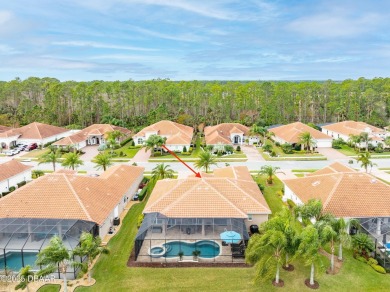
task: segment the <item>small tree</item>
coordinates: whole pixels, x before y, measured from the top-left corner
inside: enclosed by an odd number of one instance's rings
[[[277,172],[277,170],[281,169],[278,167],[274,167],[270,165],[265,165],[264,167],[263,165],[258,173],[258,175],[266,175],[267,177],[267,183],[271,185],[273,184],[273,177]]]
[[[286,247],[287,245],[287,239],[285,233],[281,231],[273,229],[268,229],[263,235],[253,235],[250,240],[248,247],[246,250],[246,261],[251,264],[255,264],[256,268],[256,280],[263,281],[270,279],[275,274],[275,283],[279,285],[280,279],[279,280],[280,268],[282,266]]]
[[[241,152],[241,148],[239,144],[236,148],[237,153],[238,152]]]
[[[204,168],[207,173],[211,165],[217,165],[215,156],[212,153],[208,152],[201,152],[198,157],[199,158],[194,164],[196,168],[200,169]]]
[[[69,168],[73,170],[81,165],[83,165],[83,161],[80,159],[80,155],[74,152],[71,152],[64,155],[64,159],[62,162],[62,166]]]
[[[49,245],[40,251],[37,256],[36,264],[45,267],[38,272],[38,276],[45,276],[50,274],[54,272],[58,268],[60,272],[63,276],[64,282],[64,291],[67,292],[67,270],[69,266],[73,266],[76,265],[72,262],[70,253],[65,246],[62,241],[58,236],[53,236],[50,241]]]
[[[361,167],[363,167],[364,168],[366,173],[368,172],[368,167],[372,167],[371,168],[376,164],[371,161],[371,154],[369,152],[365,152],[358,155],[357,161],[361,163]]]
[[[54,172],[56,169],[56,163],[59,162],[60,156],[61,158],[61,153],[59,149],[55,150],[53,148],[50,152],[43,155],[39,158],[39,164],[46,163],[52,163],[53,169]]]
[[[111,156],[107,153],[101,153],[97,155],[94,161],[96,164],[95,168],[99,170],[99,169],[103,169],[105,172],[107,168],[108,167],[112,165],[112,160]]]
[[[166,165],[163,163],[159,164],[157,164],[157,165],[152,171],[152,180],[155,181],[162,179],[169,178],[173,178],[173,170],[169,168],[170,166],[171,165]]]
[[[355,254],[358,254],[368,259],[369,255],[369,253],[373,251],[375,248],[374,243],[370,237],[367,234],[363,233],[358,233],[352,237],[352,245]]]
[[[151,155],[153,158],[154,154],[154,148],[156,147],[160,147],[161,153],[162,155],[162,145],[164,145],[166,141],[166,137],[163,138],[163,137],[154,134],[154,135],[149,136],[149,137],[145,142],[145,151],[149,150],[150,148],[151,152]]]
[[[310,132],[303,132],[298,136],[299,142],[307,151],[308,152],[313,151],[316,144],[315,140],[311,134]]]
[[[369,142],[373,140],[372,139],[367,132],[362,132],[360,135],[360,141],[364,143],[365,143],[365,148],[366,152],[368,152]]]
[[[183,146],[183,151],[181,152],[187,152],[187,147],[185,146]]]
[[[16,290],[23,289],[21,290],[27,289],[28,292],[30,291],[29,288],[29,283],[31,283],[33,281],[34,277],[34,273],[35,272],[31,271],[31,266],[29,265],[26,266],[20,269],[18,276],[19,276],[20,281],[15,287]]]
[[[323,267],[321,259],[321,256],[319,252],[322,247],[321,242],[320,236],[317,229],[314,226],[310,225],[305,227],[302,232],[300,236],[300,243],[297,252],[297,256],[302,256],[305,260],[305,264],[311,266],[310,279],[309,283],[312,287],[315,284],[314,279],[315,267],[322,269]]]
[[[101,237],[94,237],[91,233],[83,232],[80,237],[80,245],[76,247],[73,251],[73,255],[82,257],[86,256],[87,260],[84,262],[79,264],[83,270],[83,271],[88,270],[88,282],[91,282],[91,269],[93,261],[98,255],[103,254],[107,254],[110,252],[108,248],[101,246]]]

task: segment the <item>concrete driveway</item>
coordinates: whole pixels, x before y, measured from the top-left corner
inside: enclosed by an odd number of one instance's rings
[[[331,148],[317,148],[317,151],[321,154],[327,157],[327,159],[331,161],[338,160],[346,159],[350,159],[349,157],[343,154],[335,149]]]
[[[81,149],[81,150],[86,153],[80,156],[82,157],[79,158],[85,162],[90,161],[96,156],[99,154],[98,147],[99,146],[87,146],[85,147]]]
[[[246,156],[247,156],[249,162],[250,161],[265,161],[265,160],[262,156],[254,146],[244,145],[243,146],[242,144],[241,149]]]
[[[151,150],[145,151],[145,148],[141,148],[132,159],[130,162],[130,164],[135,163],[144,163],[148,162],[148,160],[151,154]]]

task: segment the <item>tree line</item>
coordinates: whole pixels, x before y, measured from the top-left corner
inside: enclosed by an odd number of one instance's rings
[[[319,124],[347,120],[355,120],[364,121],[377,126],[388,126],[390,118],[390,78],[382,78],[335,81],[306,81],[298,82],[276,81],[250,81],[246,82],[230,81],[172,81],[164,79],[141,81],[102,81],[80,82],[70,81],[62,82],[53,78],[41,78],[31,77],[24,80],[17,78],[8,82],[0,82],[0,124],[13,126],[24,125],[34,121],[38,121],[55,125],[79,128],[95,123],[109,123],[135,129],[151,124],[163,119],[167,119],[191,126],[217,124],[223,122],[239,122],[246,125],[262,125],[283,124],[296,121]]]

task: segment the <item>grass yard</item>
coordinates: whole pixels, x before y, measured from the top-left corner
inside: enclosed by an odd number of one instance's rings
[[[41,288],[36,291],[38,292],[56,292],[60,291],[60,287],[62,286],[59,285],[55,285],[51,284],[53,285],[45,285],[41,287]]]
[[[120,159],[121,158],[133,158],[136,154],[141,148],[142,147],[133,148],[129,149],[131,142],[130,142],[121,147],[118,149],[117,149],[113,151],[119,155],[113,157],[114,159],[116,158]],[[111,153],[111,151],[112,150],[108,149],[103,152],[107,153]],[[120,152],[121,152],[126,155],[124,156],[119,156]]]
[[[264,189],[263,194],[273,214],[281,210],[284,204],[282,201],[281,196],[278,196],[278,193],[281,194],[283,189],[283,184],[281,180],[279,180],[275,175],[273,181],[273,185],[267,185],[266,182],[266,178],[268,178],[264,175],[260,175],[262,176],[253,176],[254,180],[259,184],[263,185]]]
[[[347,156],[357,157],[359,154],[365,152],[365,149],[362,149],[362,151],[360,153],[355,151],[354,148],[351,147],[347,145],[341,145],[341,149],[335,149],[337,150],[343,154]],[[371,158],[375,159],[376,158],[390,158],[390,152],[381,152],[383,153],[370,152],[371,156]]]
[[[50,149],[46,148],[44,149],[37,149],[27,152],[19,157],[20,158],[24,158],[22,159],[28,158],[32,159],[36,158],[37,159],[41,156],[50,152]]]

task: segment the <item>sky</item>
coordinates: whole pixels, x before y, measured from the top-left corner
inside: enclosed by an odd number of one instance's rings
[[[119,80],[147,80],[160,78],[174,80],[335,80],[382,77],[389,77],[390,67],[390,1],[384,0],[367,1],[353,0],[286,0],[282,1],[250,0],[231,1],[227,0],[64,0],[0,0],[0,80],[8,81],[18,77],[25,79],[32,76],[57,78],[62,81]]]

